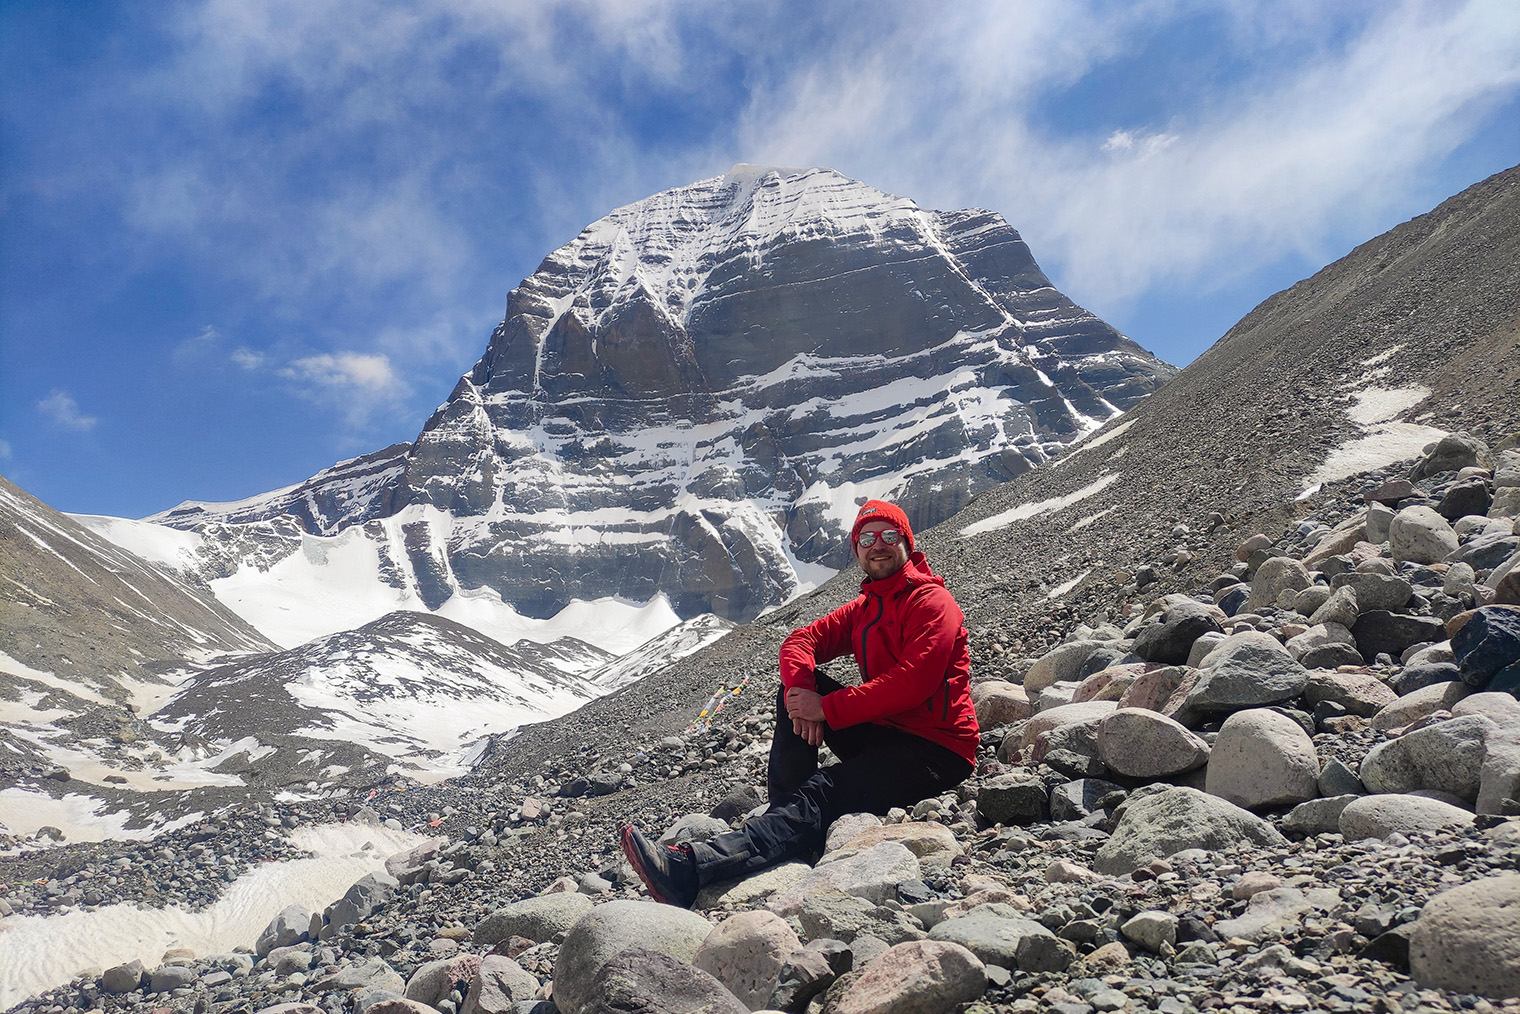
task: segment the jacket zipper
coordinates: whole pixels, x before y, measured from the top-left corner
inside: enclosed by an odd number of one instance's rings
[[[860,636],[860,665],[862,678],[866,680],[870,679],[867,663],[867,637],[870,630],[881,618],[884,612],[884,600],[880,595],[876,595],[878,610],[876,616],[862,628]]]

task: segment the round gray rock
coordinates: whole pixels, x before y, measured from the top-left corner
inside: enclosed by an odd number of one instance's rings
[[[1308,670],[1289,655],[1286,648],[1269,635],[1253,631],[1229,636],[1203,660],[1195,681],[1187,694],[1184,707],[1189,712],[1232,711],[1290,700],[1302,692],[1309,678]]]
[[[785,961],[803,945],[787,922],[771,911],[757,910],[733,915],[714,928],[699,948],[693,962],[695,967],[713,976],[751,1010],[763,1007],[770,996]]]
[[[1389,533],[1390,552],[1395,561],[1423,564],[1441,562],[1449,554],[1458,548],[1459,541],[1450,523],[1432,508],[1423,506],[1412,506],[1399,511],[1390,524]]]
[[[1011,969],[1030,971],[1056,971],[1064,969],[1076,955],[1063,948],[1037,945],[1031,942],[1032,938],[1054,938],[1053,932],[1033,919],[1004,917],[983,906],[957,918],[949,919],[934,926],[929,933],[930,940],[954,942],[967,948],[983,962]]]
[[[1148,778],[1163,778],[1193,770],[1210,760],[1210,749],[1207,743],[1178,722],[1157,712],[1140,708],[1120,708],[1102,719],[1098,726],[1097,742],[1100,759],[1111,769],[1129,777]]]
[[[631,947],[642,947],[658,951],[689,964],[713,927],[708,920],[690,911],[654,902],[626,900],[616,900],[596,907],[581,917],[568,931],[561,945],[554,969],[554,994],[556,1005],[566,1014],[586,1014],[598,996],[592,984],[603,965],[620,952]]]
[[[1271,824],[1226,800],[1189,787],[1175,787],[1147,793],[1126,802],[1112,834],[1096,854],[1095,869],[1115,876],[1129,873],[1142,863],[1156,857],[1165,858],[1192,847],[1219,852],[1243,843],[1280,847],[1287,841]]]
[[[1404,835],[1469,826],[1474,823],[1474,815],[1470,812],[1440,800],[1407,794],[1381,794],[1361,797],[1347,804],[1340,814],[1339,831],[1348,842],[1368,838],[1384,839],[1395,832]]]
[[[1028,694],[1034,695],[1056,683],[1078,680],[1082,666],[1090,655],[1099,648],[1105,646],[1107,642],[1092,640],[1078,640],[1059,645],[1036,661],[1024,680],[1024,688]]]
[[[489,915],[477,925],[473,933],[472,942],[477,945],[491,945],[515,935],[537,942],[552,942],[558,935],[567,931],[594,906],[587,896],[573,892],[557,892],[524,899],[502,907]]]
[[[1498,727],[1483,715],[1472,715],[1432,724],[1375,746],[1364,758],[1359,771],[1360,779],[1374,793],[1405,793],[1420,790],[1437,790],[1470,801],[1478,795],[1487,737]]]
[[[580,1010],[584,1014],[628,1014],[632,1012],[690,1012],[696,1014],[748,1014],[749,1009],[711,975],[666,953],[644,947],[630,947],[610,957],[600,968],[591,985],[592,996]],[[556,1008],[566,1010],[560,992],[555,989]]]
[[[940,1014],[982,997],[988,987],[985,966],[969,950],[953,942],[926,940],[899,944],[884,952],[850,983],[836,1004],[830,1003],[831,1014]]]
[[[1313,742],[1301,725],[1281,713],[1265,709],[1251,709],[1233,714],[1222,725],[1213,745],[1205,780],[1205,791],[1248,809],[1295,804],[1318,796],[1319,760]]]
[[[1520,997],[1520,874],[1503,874],[1456,887],[1428,901],[1410,932],[1410,973],[1420,984],[1462,993],[1474,993],[1493,998]]]

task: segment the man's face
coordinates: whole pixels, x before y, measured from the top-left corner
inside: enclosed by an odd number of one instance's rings
[[[855,554],[861,568],[870,580],[881,580],[897,572],[908,560],[907,540],[903,538],[893,545],[889,545],[878,537],[872,546],[868,547],[856,542]],[[875,533],[894,528],[892,524],[882,521],[872,521],[863,526],[860,534]]]

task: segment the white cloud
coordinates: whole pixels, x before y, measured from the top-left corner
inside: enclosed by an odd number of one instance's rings
[[[99,421],[97,417],[85,414],[73,397],[61,388],[56,388],[45,398],[36,402],[38,410],[58,425],[64,428],[80,432],[92,431]]]
[[[12,456],[12,445],[6,440],[0,438],[0,460],[9,460]]]
[[[266,358],[263,354],[248,348],[239,346],[231,355],[232,361],[244,370],[251,371],[261,368],[266,363]]]
[[[1105,301],[1122,301],[1164,284],[1204,288],[1294,253],[1319,262],[1344,252],[1330,237],[1373,232],[1450,151],[1485,128],[1487,115],[1520,87],[1520,9],[1505,0],[1374,5],[1343,44],[1330,44],[1335,5],[1227,6],[1241,60],[1268,43],[1292,50],[1296,58],[1213,82],[1186,97],[1182,114],[1101,129],[1092,136],[1045,122],[1049,98],[1197,11],[1189,5],[1158,2],[1118,11],[1052,0],[953,5],[938,24],[903,23],[882,40],[864,34],[753,98],[741,131],[746,147],[783,164],[826,164],[934,207],[977,205],[1002,211],[1070,290]]]
[[[321,354],[297,359],[279,371],[281,376],[296,383],[297,392],[306,397],[339,410],[346,426],[352,430],[361,430],[377,412],[398,406],[410,393],[410,387],[397,376],[388,357],[382,354],[341,352],[336,354]]]
[[[393,371],[388,356],[346,352],[335,354],[323,354],[294,360],[289,367],[282,371],[282,375],[323,388],[380,393],[398,390],[403,386]]]

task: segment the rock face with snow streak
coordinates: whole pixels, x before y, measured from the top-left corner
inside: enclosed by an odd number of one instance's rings
[[[572,600],[611,595],[642,602],[664,592],[678,613],[748,618],[845,562],[840,523],[863,495],[890,495],[903,503],[916,526],[927,527],[952,514],[977,494],[1038,464],[1159,386],[1174,371],[1054,290],[1016,231],[989,211],[931,212],[826,169],[788,170],[736,165],[733,171],[617,209],[555,252],[515,290],[484,355],[404,453],[380,452],[265,498],[268,506],[185,504],[159,519],[181,527],[294,512],[308,531],[326,533],[426,504],[454,519],[448,534],[419,529],[418,561],[436,563],[429,585],[494,588],[521,613],[548,617]]]

